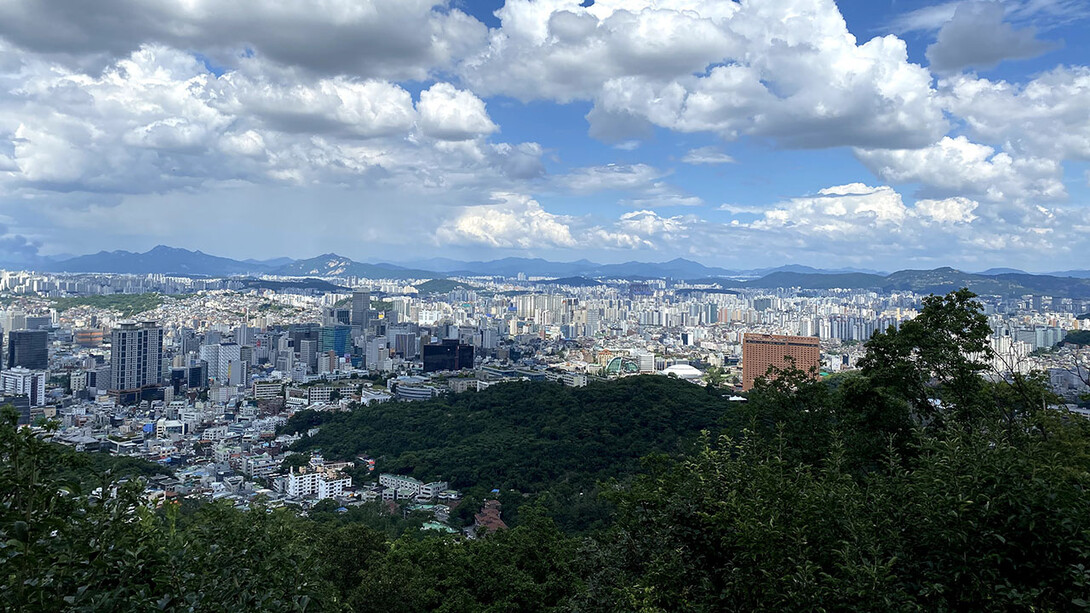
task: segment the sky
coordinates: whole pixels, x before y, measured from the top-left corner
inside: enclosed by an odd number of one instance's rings
[[[308,257],[332,251],[362,261],[404,262],[435,256],[472,260],[517,256],[606,262],[661,261],[682,257],[729,269],[789,264],[890,270],[952,266],[971,271],[1000,266],[1040,272],[1090,267],[1090,16],[1086,0],[974,0],[943,2],[900,0],[496,0],[234,0],[5,0],[0,3],[0,263],[119,249],[143,251],[161,243],[236,258]]]

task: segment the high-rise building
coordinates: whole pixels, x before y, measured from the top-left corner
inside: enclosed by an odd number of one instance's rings
[[[46,370],[48,366],[48,358],[47,345],[48,333],[43,330],[19,330],[9,332],[7,360],[7,368],[21,367],[33,370]]]
[[[351,330],[350,326],[336,325],[322,327],[320,331],[318,352],[323,353],[334,352],[339,358],[351,352]]]
[[[202,345],[200,349],[200,359],[208,364],[209,375],[218,383],[227,383],[231,376],[231,362],[242,362],[242,347],[236,343],[230,342],[225,342],[212,345]],[[237,365],[234,372],[238,373]]]
[[[303,340],[298,342],[299,348],[299,361],[305,365],[311,373],[315,372],[317,365],[318,342],[315,340]]]
[[[808,373],[813,369],[815,375],[820,363],[820,350],[819,339],[814,337],[772,335],[768,334],[746,333],[743,337],[743,390],[751,390],[757,377],[765,376],[770,366],[783,368],[793,361],[793,366]]]
[[[112,332],[111,351],[111,368],[109,390],[113,392],[141,390],[145,388],[160,386],[162,378],[163,328],[153,321],[124,321]]]
[[[351,312],[350,316],[351,326],[359,332],[365,332],[369,325],[370,305],[370,292],[365,290],[358,290],[353,292],[351,304]]]
[[[28,396],[31,408],[45,405],[45,387],[46,377],[45,372],[29,370],[25,368],[18,367],[0,372],[0,385],[5,395],[23,395]]]

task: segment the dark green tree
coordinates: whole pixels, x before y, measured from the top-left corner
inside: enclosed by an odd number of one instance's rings
[[[877,333],[866,343],[867,353],[859,364],[864,375],[870,378],[875,387],[887,389],[908,401],[919,419],[941,423],[944,414],[937,410],[936,399],[947,406],[952,413],[969,415],[982,411],[980,393],[985,385],[981,375],[986,369],[991,350],[988,341],[991,331],[979,303],[973,300],[976,295],[964,288],[943,296],[930,296],[924,299],[920,314],[897,329],[892,327],[883,333]]]

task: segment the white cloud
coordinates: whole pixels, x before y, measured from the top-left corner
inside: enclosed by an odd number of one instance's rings
[[[704,202],[701,198],[690,194],[678,187],[663,181],[656,181],[633,197],[628,199],[622,200],[622,204],[640,209],[650,209],[670,207],[688,207],[703,206]]]
[[[710,131],[730,139],[746,133],[771,138],[790,146],[821,147],[845,145],[919,147],[940,137],[947,127],[930,89],[930,73],[908,61],[904,43],[891,35],[858,45],[832,0],[773,0],[738,4],[708,0],[666,5],[640,0],[604,0],[583,8],[578,0],[511,1],[497,12],[503,27],[491,31],[488,49],[466,59],[460,66],[461,75],[480,94],[507,94],[522,99],[593,100],[596,105],[588,116],[593,136],[612,142],[634,138],[644,122],[683,132]]]
[[[660,179],[669,174],[646,164],[609,164],[602,166],[596,166],[579,168],[565,175],[557,175],[552,182],[562,189],[575,194],[585,195],[608,191],[621,191],[630,194],[619,201],[622,205],[638,208],[650,208],[703,206],[703,199],[688,193],[678,187]]]
[[[727,154],[720,151],[716,148],[711,146],[707,146],[689,150],[681,161],[685,163],[697,165],[712,165],[728,163],[735,163],[734,158]]]
[[[940,200],[920,200],[915,203],[915,211],[924,218],[938,223],[969,223],[978,218],[972,212],[980,205],[976,202],[965,197],[956,197]]]
[[[1019,23],[1032,22],[1048,27],[1064,24],[1090,16],[1090,9],[1083,0],[1001,0],[993,3],[1002,7],[1008,20]],[[980,0],[956,0],[925,6],[897,15],[889,24],[890,31],[900,33],[937,31],[953,19],[958,8],[965,4],[970,4]]]
[[[644,164],[607,164],[609,165],[585,167],[577,169],[566,175],[559,175],[555,180],[558,185],[578,194],[587,194],[610,190],[628,190],[645,189],[651,185],[653,181],[666,174],[651,166]]]
[[[764,217],[751,223],[751,227],[758,229],[786,228],[794,232],[841,240],[848,238],[854,239],[863,235],[875,235],[876,231],[897,233],[909,212],[899,194],[888,186],[872,187],[859,183],[824,188],[816,196],[798,198],[765,212]]]
[[[191,54],[164,47],[148,46],[98,72],[73,71],[53,62],[21,53],[16,75],[5,75],[17,89],[0,96],[0,134],[10,134],[11,152],[0,157],[0,187],[52,193],[91,192],[103,194],[127,194],[199,188],[230,180],[297,184],[322,181],[399,185],[408,191],[473,188],[484,194],[542,175],[541,147],[535,143],[489,143],[483,138],[497,129],[479,98],[441,81],[424,91],[415,107],[410,93],[396,83],[342,77],[311,77],[255,57],[242,61],[238,69],[216,76]]]
[[[470,92],[458,89],[447,83],[437,83],[430,88],[421,92],[417,109],[420,114],[420,125],[425,135],[444,140],[465,140],[487,135],[498,129],[486,112],[484,102]]]
[[[519,248],[524,249],[548,247],[574,247],[576,243],[569,226],[569,221],[562,217],[546,212],[537,201],[525,195],[509,193],[495,193],[492,198],[498,203],[465,207],[458,214],[438,228],[435,234],[436,241],[440,244],[469,245],[481,245],[496,248]]]
[[[989,1],[972,1],[958,5],[950,21],[944,24],[938,34],[936,41],[927,48],[926,55],[933,69],[942,72],[955,72],[969,67],[990,68],[1007,59],[1023,59],[1037,56],[1055,47],[1054,43],[1038,40],[1036,36],[1036,28],[1031,26],[1017,30],[1004,21],[1005,10],[1001,4]]]
[[[1090,160],[1090,115],[1085,110],[1090,107],[1090,67],[1083,66],[1060,67],[1042,74],[1022,85],[1001,81],[993,81],[969,75],[961,75],[939,82],[944,107],[964,120],[973,135],[984,141],[1008,143],[1013,149],[1030,155],[1058,159],[1072,157]]]
[[[927,148],[908,150],[882,149],[856,150],[856,156],[882,180],[895,183],[920,183],[924,185],[923,194],[949,196],[963,194],[973,195],[993,201],[1018,200],[1029,198],[1053,200],[1065,198],[1067,194],[1062,181],[1062,166],[1053,160],[1042,158],[1016,158],[1005,152],[996,152],[994,148],[972,142],[962,135],[955,138],[944,137],[937,143]]]

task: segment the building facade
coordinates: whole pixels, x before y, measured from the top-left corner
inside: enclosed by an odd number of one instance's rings
[[[18,330],[8,333],[7,368],[13,368],[20,367],[32,370],[46,370],[48,366],[48,332],[44,330]]]
[[[114,392],[142,390],[149,387],[156,387],[162,384],[163,329],[156,322],[148,321],[138,322],[124,321],[118,328],[113,330],[111,338],[111,368],[109,390]]]
[[[810,337],[747,333],[743,337],[743,390],[748,391],[752,388],[756,379],[765,375],[770,367],[781,369],[792,362],[795,367],[806,372],[813,370],[815,376],[820,365],[820,347],[818,338]]]

